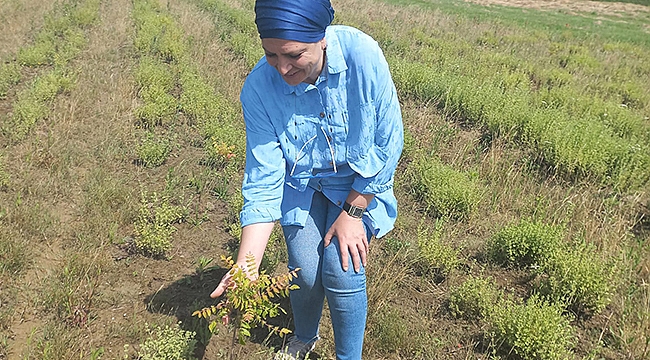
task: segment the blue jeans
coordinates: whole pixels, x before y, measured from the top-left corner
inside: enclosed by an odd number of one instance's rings
[[[290,298],[294,320],[295,330],[294,334],[302,341],[307,343],[317,339],[319,326],[325,297],[327,297],[334,333],[337,360],[357,360],[361,359],[367,312],[366,275],[362,264],[359,273],[355,273],[350,255],[349,260],[348,271],[343,271],[340,258],[338,238],[334,237],[329,245],[325,249],[323,239],[327,231],[340,214],[342,209],[332,203],[321,193],[317,191],[313,197],[309,217],[304,227],[296,226],[284,226],[283,230],[288,250],[288,269],[301,268],[294,282],[301,288],[290,292]],[[369,228],[364,224],[369,241],[371,234]]]

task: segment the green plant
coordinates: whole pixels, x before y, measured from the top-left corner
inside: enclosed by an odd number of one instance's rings
[[[488,258],[492,261],[498,264],[520,268],[533,267],[537,267],[543,264],[548,257],[559,252],[563,236],[561,227],[525,220],[519,221],[519,223],[507,226],[495,234],[488,240],[486,245]]]
[[[421,226],[418,232],[418,245],[420,252],[421,261],[420,262],[426,272],[432,272],[437,275],[442,277],[446,277],[456,268],[462,263],[459,257],[459,251],[443,241],[444,237],[444,221],[438,220],[435,224],[434,229],[429,230]]]
[[[488,317],[490,313],[499,300],[501,296],[492,278],[483,278],[470,276],[467,280],[460,285],[451,289],[449,297],[449,307],[453,316],[470,320],[479,320]]]
[[[166,160],[171,152],[171,148],[169,140],[165,138],[157,138],[153,132],[147,132],[147,136],[143,140],[137,150],[137,154],[143,165],[150,167],[156,167],[162,165]]]
[[[164,328],[160,326],[156,326],[152,328],[145,324],[149,337],[140,346],[138,353],[138,359],[145,360],[193,360],[197,359],[193,356],[196,346],[195,333],[181,329],[180,326],[171,327],[167,325]]]
[[[8,91],[11,86],[16,84],[20,81],[21,77],[20,68],[16,62],[0,64],[0,99],[4,99],[6,96]]]
[[[278,316],[280,312],[287,314],[280,305],[272,300],[275,298],[287,297],[290,290],[297,289],[297,285],[289,283],[297,276],[299,268],[280,275],[272,277],[262,270],[256,280],[251,280],[246,274],[255,274],[256,264],[253,254],[246,254],[246,269],[242,269],[229,257],[221,256],[221,259],[227,267],[232,278],[225,295],[225,299],[215,305],[195,311],[192,315],[201,318],[211,319],[213,315],[217,318],[210,321],[209,328],[214,334],[219,320],[234,326],[236,336],[240,344],[244,344],[247,338],[251,335],[250,330],[259,326],[265,326],[270,331],[281,337],[291,332],[287,329],[269,324],[266,319]]]
[[[563,307],[559,304],[550,304],[533,296],[524,304],[518,304],[507,300],[494,307],[487,319],[489,326],[488,335],[498,352],[508,355],[512,354],[523,359],[550,360],[567,360],[573,358],[570,349],[573,343],[573,329],[570,324],[570,320],[563,315]]]
[[[542,265],[539,270],[542,275],[542,280],[540,286],[540,292],[553,301],[569,305],[576,312],[592,312],[597,313],[603,310],[612,300],[617,284],[617,263],[615,259],[606,259],[603,255],[598,253],[594,245],[581,241],[560,251],[552,252],[549,257]]]
[[[0,156],[0,190],[2,190],[8,187],[10,183],[10,178],[11,180],[10,174],[6,171],[6,167],[4,163],[4,157],[1,153]]]
[[[195,261],[196,267],[196,272],[199,276],[200,280],[203,280],[205,273],[210,271],[216,268],[216,266],[210,266],[214,259],[212,258],[208,258],[202,255]]]
[[[138,217],[135,224],[135,228],[136,236],[134,241],[137,251],[147,255],[158,257],[163,256],[172,248],[171,237],[176,230],[173,224],[179,222],[186,216],[185,211],[182,207],[171,205],[168,197],[160,197],[155,191],[150,198],[144,191],[142,194]]]
[[[414,189],[418,199],[424,202],[424,203],[435,217],[446,217],[454,219],[465,219],[472,213],[478,204],[481,196],[479,188],[475,177],[469,174],[457,171],[451,167],[443,164],[439,160],[423,157],[418,157],[413,164],[414,175],[412,180]]]
[[[49,106],[51,101],[60,93],[70,90],[75,80],[72,75],[60,70],[55,69],[38,77],[32,82],[28,88],[18,93],[17,100],[14,105],[13,114],[10,120],[10,127],[6,130],[17,139],[23,139],[38,121],[47,117],[49,113]]]

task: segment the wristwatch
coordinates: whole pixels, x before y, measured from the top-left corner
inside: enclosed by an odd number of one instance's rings
[[[352,205],[347,202],[344,202],[343,206],[343,210],[346,211],[349,216],[354,217],[352,218],[362,219],[365,208],[360,207]]]

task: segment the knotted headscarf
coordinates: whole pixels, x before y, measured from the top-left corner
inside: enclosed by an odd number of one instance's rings
[[[294,0],[290,1],[286,0],[257,0],[255,6],[256,17],[255,21],[261,38],[276,38],[307,43],[312,43],[317,42],[324,38],[325,34],[325,30],[330,24],[334,17],[334,11],[329,0],[306,0],[298,1]]]

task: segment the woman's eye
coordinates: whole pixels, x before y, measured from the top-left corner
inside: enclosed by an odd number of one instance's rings
[[[296,59],[298,58],[302,55],[300,54],[292,54],[287,56],[291,57],[289,58]]]

